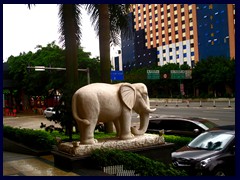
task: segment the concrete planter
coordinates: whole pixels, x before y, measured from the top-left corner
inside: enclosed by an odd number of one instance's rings
[[[90,170],[92,166],[92,162],[90,160],[90,155],[74,156],[71,155],[56,149],[52,151],[52,153],[54,157],[54,164],[55,166],[63,169],[72,170],[82,168],[90,168]],[[173,143],[166,143],[162,144],[156,145],[151,146],[131,149],[127,149],[123,151],[133,152],[142,155],[151,159],[160,161],[167,164],[172,162],[171,157],[171,152],[174,145]]]
[[[51,150],[42,151],[33,149],[26,146],[20,143],[18,143],[12,140],[6,139],[8,138],[3,138],[3,150],[5,151],[17,153],[31,155],[38,156],[51,154]]]

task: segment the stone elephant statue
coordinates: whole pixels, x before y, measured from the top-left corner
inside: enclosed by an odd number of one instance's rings
[[[149,122],[149,114],[157,109],[150,109],[150,106],[147,88],[144,83],[137,83],[133,84],[127,83],[112,84],[102,83],[94,83],[85,86],[77,90],[74,94],[72,98],[72,110],[73,116],[77,123],[80,133],[80,144],[93,144],[98,141],[94,137],[94,131],[95,127],[98,122],[113,122],[115,126],[118,138],[123,140],[132,138],[136,135],[141,135],[145,133],[147,129]],[[140,125],[139,129],[131,126],[132,112],[133,110],[140,115]]]

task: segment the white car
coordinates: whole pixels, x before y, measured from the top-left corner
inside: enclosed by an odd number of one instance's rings
[[[46,118],[48,118],[52,116],[52,115],[56,113],[56,110],[55,112],[54,107],[49,107],[45,109],[43,113]]]

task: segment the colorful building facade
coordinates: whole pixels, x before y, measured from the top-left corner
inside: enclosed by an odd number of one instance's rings
[[[132,4],[132,12],[129,16],[129,25],[132,26],[132,32],[133,36],[130,38],[126,38],[122,37],[122,50],[123,70],[128,70],[136,66],[155,64],[159,66],[169,63],[175,63],[180,65],[187,64],[192,68],[199,61],[209,56],[218,56],[223,55],[230,58],[235,58],[235,4]]]

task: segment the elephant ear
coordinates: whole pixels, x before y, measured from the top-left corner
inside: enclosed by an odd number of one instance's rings
[[[136,99],[136,91],[134,87],[133,87],[129,84],[123,84],[122,86],[121,84],[120,90],[120,94],[121,98],[126,106],[130,109],[132,109],[135,103]]]

